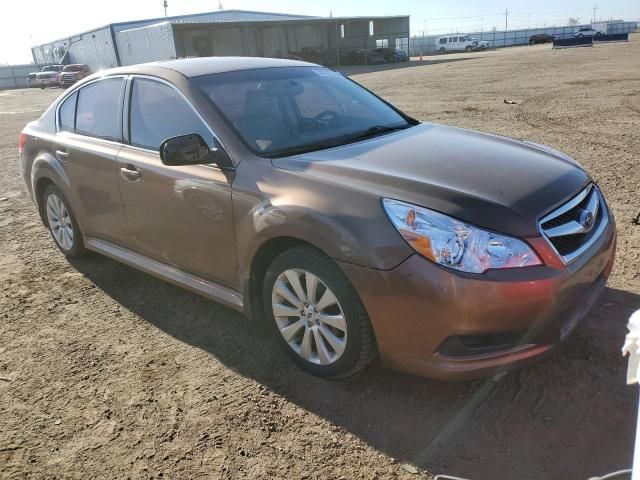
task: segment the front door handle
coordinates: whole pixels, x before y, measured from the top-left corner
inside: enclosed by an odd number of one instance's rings
[[[69,159],[69,153],[65,150],[55,150],[55,155],[58,160],[63,162]]]
[[[138,181],[142,175],[141,171],[136,168],[136,167],[132,165],[128,165],[120,169],[121,176],[126,180],[131,181]]]

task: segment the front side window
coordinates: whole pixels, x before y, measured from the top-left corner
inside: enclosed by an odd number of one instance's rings
[[[75,132],[75,117],[77,97],[77,91],[64,100],[64,101],[59,108],[59,130],[62,131]]]
[[[439,43],[442,44],[446,44],[447,42],[447,38],[441,38],[440,40],[439,38]]]
[[[140,78],[136,78],[133,83],[130,105],[130,141],[131,145],[151,150],[158,151],[161,144],[166,139],[181,135],[197,133],[212,147],[213,135],[184,98],[172,87],[154,80]]]
[[[108,78],[87,85],[79,90],[77,104],[75,129],[76,133],[103,139],[115,141],[121,141],[121,124],[120,109],[123,78]]]
[[[371,130],[402,128],[411,126],[401,114],[366,90],[342,75],[322,67],[286,67],[237,71],[197,77],[193,80],[202,90],[250,149],[259,155],[276,156],[306,149],[325,148],[348,142]]]

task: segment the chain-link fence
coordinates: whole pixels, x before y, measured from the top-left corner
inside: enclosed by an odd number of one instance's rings
[[[485,41],[489,43],[489,48],[498,48],[522,45],[529,45],[532,36],[537,35],[548,35],[558,39],[565,39],[572,38],[577,29],[591,26],[589,25],[583,25],[556,27],[532,28],[503,31],[489,31],[477,32],[465,34],[479,41]],[[419,37],[415,36],[410,38],[410,55],[416,56],[436,53],[438,50],[436,46],[439,38],[460,35],[455,33],[443,35],[432,35]],[[634,22],[619,22],[621,23],[607,24],[600,27],[602,32],[609,34],[629,33],[635,31],[639,25]],[[593,25],[597,28],[600,25]]]

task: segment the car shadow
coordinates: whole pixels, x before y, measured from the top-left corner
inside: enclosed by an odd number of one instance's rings
[[[72,262],[74,266],[108,295],[142,319],[184,343],[203,350],[243,376],[251,378],[292,402],[355,435],[374,448],[402,462],[410,462],[435,473],[446,473],[476,480],[541,478],[550,479],[586,478],[629,467],[631,463],[636,409],[636,389],[625,385],[626,361],[620,355],[627,320],[634,309],[640,308],[640,295],[608,288],[590,314],[565,344],[544,360],[532,367],[510,373],[501,378],[462,383],[444,383],[410,376],[388,370],[375,363],[362,374],[346,381],[332,382],[321,380],[298,369],[269,337],[238,313],[104,257],[95,255]]]
[[[425,58],[421,61],[417,59],[412,59],[406,62],[374,65],[352,65],[337,67],[332,67],[336,70],[348,76],[362,74],[402,69],[411,68],[430,65],[434,65],[446,63],[451,63],[474,59],[483,57],[479,55],[464,57],[459,57],[449,54],[443,56],[440,58]]]

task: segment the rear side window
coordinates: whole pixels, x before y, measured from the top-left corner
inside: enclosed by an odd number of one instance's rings
[[[133,83],[130,106],[130,139],[131,145],[151,150],[158,151],[161,144],[166,139],[180,135],[198,133],[212,147],[213,136],[209,130],[193,109],[175,89],[162,83],[152,80],[136,78]]]
[[[77,97],[77,91],[64,100],[62,104],[59,109],[59,130],[62,131],[75,132],[75,116]]]
[[[439,41],[440,44],[446,44],[447,42],[447,38],[445,37],[446,38],[441,38]]]
[[[76,133],[103,139],[115,141],[121,141],[121,122],[119,107],[121,103],[122,86],[123,78],[109,78],[92,83],[80,89],[78,94],[75,129]]]

